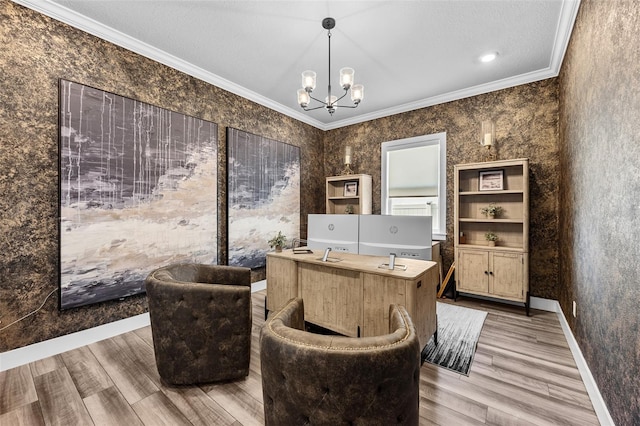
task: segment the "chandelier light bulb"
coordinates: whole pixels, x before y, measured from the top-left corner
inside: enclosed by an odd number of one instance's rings
[[[316,87],[316,75],[315,71],[307,70],[302,73],[302,87],[308,92],[312,92]]]
[[[351,68],[345,67],[340,70],[340,84],[344,90],[348,90],[353,84],[354,82],[354,77],[355,71]]]
[[[335,96],[333,94],[330,98],[328,97],[325,98],[325,102],[326,108],[330,114],[333,114],[338,106],[338,102],[337,104],[338,98]]]
[[[297,95],[298,103],[301,107],[306,108],[308,105],[310,101],[310,97],[309,92],[308,92],[303,88],[299,89],[298,88]]]
[[[351,91],[351,99],[356,105],[360,103],[362,100],[364,96],[364,86],[360,84],[357,84],[352,86]]]

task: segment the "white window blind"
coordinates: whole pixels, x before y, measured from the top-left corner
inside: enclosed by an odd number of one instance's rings
[[[439,144],[431,145],[392,151],[388,151],[388,197],[437,197],[439,189]]]

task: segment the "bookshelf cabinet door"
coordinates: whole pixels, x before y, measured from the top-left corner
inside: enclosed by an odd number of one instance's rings
[[[523,281],[524,271],[524,261],[523,254],[519,253],[493,252],[491,258],[490,272],[492,278],[490,292],[495,295],[513,299],[520,299],[524,300],[524,285]]]
[[[459,249],[457,255],[458,258],[457,265],[464,265],[464,268],[459,268],[459,272],[457,280],[457,290],[464,292],[465,291],[486,294],[489,292],[489,277],[488,273],[489,261],[489,254],[487,251],[473,250],[467,250]]]

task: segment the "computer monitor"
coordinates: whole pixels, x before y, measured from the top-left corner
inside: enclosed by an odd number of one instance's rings
[[[307,247],[311,249],[317,249],[324,250],[330,247],[332,251],[358,254],[358,245],[359,215],[341,214],[308,214]]]
[[[391,253],[395,253],[398,258],[410,258],[424,260],[432,260],[432,216],[381,215],[361,215],[359,222],[359,243],[358,254],[387,256]]]

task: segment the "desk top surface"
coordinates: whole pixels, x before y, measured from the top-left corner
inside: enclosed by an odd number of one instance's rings
[[[429,261],[401,258],[395,258],[396,269],[392,270],[388,269],[389,258],[382,256],[373,256],[331,251],[329,255],[328,261],[322,261],[324,250],[315,250],[311,253],[295,253],[290,249],[279,253],[273,252],[267,253],[267,257],[286,259],[295,261],[300,263],[304,263],[363,272],[405,279],[415,279],[431,268],[437,268],[437,263]],[[401,267],[406,265],[406,270]]]

